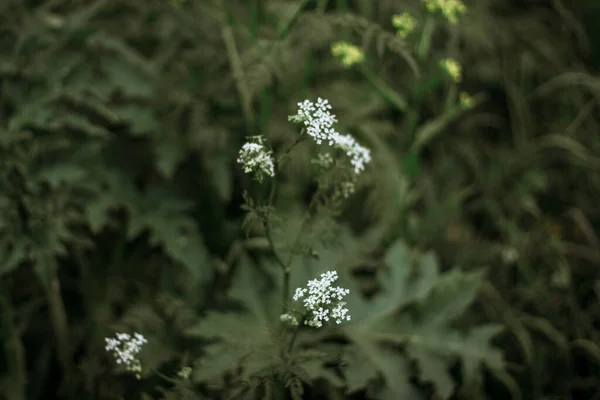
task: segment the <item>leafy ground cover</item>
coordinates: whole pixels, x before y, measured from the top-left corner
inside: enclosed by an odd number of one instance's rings
[[[70,0],[33,1],[5,0],[0,11],[0,398],[13,399],[438,399],[600,399],[600,297],[598,233],[600,182],[598,17],[600,10],[594,1],[418,0],[232,0]]]

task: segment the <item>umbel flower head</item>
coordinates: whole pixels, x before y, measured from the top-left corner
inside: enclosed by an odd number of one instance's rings
[[[468,109],[468,108],[472,108],[474,104],[473,99],[467,92],[461,91],[459,94],[459,102],[462,107]]]
[[[105,347],[106,351],[112,351],[116,360],[117,364],[123,364],[127,371],[134,372],[136,377],[140,380],[141,366],[140,360],[136,357],[143,345],[148,341],[140,334],[135,332],[133,337],[126,333],[116,333],[116,338],[105,338],[106,343]]]
[[[319,153],[318,158],[312,162],[323,170],[328,170],[338,161],[342,160],[341,167],[348,161],[351,169],[345,170],[339,180],[334,182],[330,187],[334,189],[335,197],[348,198],[355,190],[357,178],[365,169],[371,160],[370,150],[358,143],[351,134],[343,135],[334,129],[334,125],[337,121],[335,115],[331,113],[331,106],[328,100],[319,97],[316,102],[308,100],[298,103],[298,114],[287,117],[291,122],[304,124],[305,129],[304,134],[310,136],[318,145],[329,146],[329,149]],[[338,158],[341,153],[342,158]]]
[[[424,0],[425,6],[429,12],[440,12],[451,24],[455,24],[457,22],[460,15],[465,13],[467,9],[465,5],[459,0]]]
[[[329,271],[321,274],[321,279],[309,280],[306,288],[297,288],[292,299],[296,302],[301,300],[307,313],[304,319],[304,324],[313,327],[321,328],[324,322],[329,321],[330,318],[338,324],[345,320],[350,322],[349,310],[344,307],[346,303],[342,301],[345,295],[349,294],[349,290],[339,287],[331,286],[338,278],[336,271]],[[297,318],[288,313],[281,316],[281,321],[288,322],[292,325],[298,325]]]
[[[331,51],[332,55],[340,59],[343,65],[347,68],[360,63],[364,61],[364,54],[361,49],[354,45],[346,42],[341,41],[334,43],[331,47]]]
[[[451,58],[445,58],[440,61],[441,68],[445,70],[455,82],[461,82],[462,78],[462,69],[460,64],[455,60]]]
[[[314,139],[316,143],[320,145],[326,142],[333,148],[340,150],[348,156],[356,174],[360,174],[371,160],[370,150],[359,144],[350,134],[344,135],[337,132],[332,126],[337,122],[335,115],[330,112],[331,106],[328,100],[319,97],[316,103],[308,100],[298,103],[298,110],[297,114],[289,117],[290,121],[304,124],[306,128],[306,133]]]
[[[404,13],[393,15],[392,18],[392,22],[393,26],[397,29],[397,36],[401,38],[406,38],[409,34],[413,32],[417,25],[416,19],[409,13],[403,12]]]
[[[237,162],[242,165],[245,173],[254,173],[257,180],[262,181],[263,176],[266,175],[273,177],[275,175],[273,159],[270,152],[263,146],[261,138],[258,138],[257,142],[248,142],[243,145],[239,152]]]

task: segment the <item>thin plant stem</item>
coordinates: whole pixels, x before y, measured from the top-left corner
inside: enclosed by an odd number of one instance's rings
[[[71,364],[70,337],[67,316],[60,289],[60,282],[55,272],[46,290],[46,297],[48,302],[52,324],[54,330],[57,349],[58,358],[64,373],[69,374],[71,370]]]
[[[435,21],[431,14],[427,13],[421,34],[418,44],[417,51],[418,60],[422,62],[426,59],[431,45],[431,41],[435,27]]]
[[[252,106],[252,100],[250,92],[246,84],[245,75],[242,65],[241,58],[239,54],[231,26],[227,20],[224,10],[221,18],[220,17],[221,31],[221,35],[232,71],[233,76],[240,99],[243,114],[248,132],[253,132],[255,127],[255,118]],[[223,10],[223,1],[219,0],[218,6]]]
[[[5,359],[8,363],[8,373],[5,388],[5,393],[9,398],[17,400],[26,400],[26,394],[27,372],[25,357],[25,349],[19,333],[12,307],[7,298],[0,294],[0,320],[7,333],[5,341],[7,351]],[[3,286],[1,293],[8,293]]]
[[[155,369],[151,369],[152,372],[154,373],[162,379],[169,383],[174,384],[180,383],[175,379],[167,376]]]
[[[274,242],[270,223],[267,218],[264,219],[265,229],[265,235],[277,262],[282,269],[284,274],[283,293],[282,292],[283,300],[282,306],[283,308],[283,313],[285,313],[287,306],[287,300],[289,295],[290,275],[291,274],[290,267],[291,263],[293,260],[293,253],[299,239],[300,234],[304,230],[308,216],[304,218],[298,237],[295,239],[290,256],[287,261],[283,261],[279,254],[276,250]],[[299,137],[280,155],[276,161],[276,166],[278,168],[282,160],[289,155],[290,152],[305,139],[304,131],[302,131]],[[276,179],[273,179],[268,199],[268,206],[272,206],[276,192]],[[311,205],[309,205],[310,210]]]
[[[301,320],[299,324],[295,329],[287,349],[288,354],[291,354],[291,352],[296,341],[298,334],[299,333],[302,321]]]
[[[406,111],[407,107],[407,102],[405,98],[394,90],[392,89],[367,66],[363,62],[357,66],[359,70],[367,79],[380,93],[383,97],[402,112]]]

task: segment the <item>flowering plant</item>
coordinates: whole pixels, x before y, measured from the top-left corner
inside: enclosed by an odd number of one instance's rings
[[[133,337],[126,333],[116,333],[116,338],[106,338],[106,351],[113,352],[117,364],[123,365],[127,371],[133,372],[139,380],[142,370],[140,361],[137,357],[137,355],[141,350],[142,346],[147,343],[147,339],[142,335],[138,333],[134,333]]]
[[[224,310],[210,310],[195,324],[185,329],[186,338],[201,339],[201,355],[192,366],[183,366],[174,379],[217,386],[232,398],[285,398],[288,393],[295,399],[302,399],[305,387],[318,379],[349,393],[366,390],[376,398],[420,398],[419,388],[409,377],[418,375],[422,382],[432,385],[441,398],[450,398],[456,386],[448,370],[448,360],[460,359],[465,372],[465,382],[476,383],[480,364],[500,369],[503,357],[488,343],[501,327],[491,325],[475,328],[466,334],[453,326],[453,322],[474,300],[481,275],[458,273],[441,274],[433,255],[410,252],[400,241],[387,248],[376,280],[379,285],[374,301],[367,301],[352,278],[350,269],[365,258],[361,240],[344,229],[328,234],[343,245],[346,253],[331,251],[322,230],[364,182],[372,160],[372,150],[363,144],[363,138],[338,131],[338,118],[327,98],[301,100],[288,120],[300,129],[287,146],[272,142],[265,135],[249,136],[239,149],[236,160],[241,172],[253,180],[252,189],[244,192],[245,226],[249,228],[247,242],[227,277],[231,279]],[[359,48],[345,41],[332,44],[331,50],[345,68],[357,68],[401,111],[407,113],[408,133],[414,139],[410,150],[417,152],[439,132],[450,117],[475,105],[473,100],[465,91],[449,97],[449,113],[418,128],[418,108],[422,96],[416,89],[411,104],[402,95],[391,90],[366,67],[367,57]],[[297,220],[277,215],[277,183],[285,178],[286,158],[290,157],[302,145],[310,156],[315,187],[306,208]],[[460,2],[424,1],[427,14],[422,22],[406,12],[393,17],[394,40],[410,40],[419,37],[416,49],[421,61],[428,55],[433,15],[441,15],[452,24],[464,11]],[[462,78],[462,66],[453,58],[444,58],[437,65],[438,78],[455,91]],[[139,374],[142,365],[135,360],[130,370]],[[111,342],[111,352],[122,344]],[[123,360],[121,349],[116,355]],[[418,82],[426,87],[431,82]]]

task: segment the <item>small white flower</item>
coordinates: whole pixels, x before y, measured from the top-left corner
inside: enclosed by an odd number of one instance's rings
[[[296,317],[288,313],[287,313],[280,315],[280,320],[283,322],[288,323],[293,326],[297,326],[299,323]]]
[[[330,137],[337,132],[333,129],[333,124],[337,121],[334,115],[330,113],[331,107],[328,100],[318,97],[316,104],[308,100],[298,103],[298,113],[294,116],[289,117],[289,120],[295,122],[301,122],[305,125],[307,134],[313,138],[317,144],[320,144],[324,141],[330,141]]]
[[[337,148],[344,152],[350,159],[351,164],[354,168],[354,171],[357,175],[364,171],[366,165],[371,161],[370,150],[360,144],[350,135],[343,135],[337,134],[332,137],[333,143],[333,147]]]
[[[332,126],[337,122],[335,115],[330,113],[331,105],[327,99],[318,98],[316,104],[308,100],[298,103],[298,111],[296,115],[288,117],[290,121],[303,123],[306,128],[306,133],[314,139],[316,143],[320,145],[327,141],[329,146],[341,150],[345,155],[349,157],[354,170],[355,174],[360,174],[371,160],[370,150],[360,145],[350,134],[344,135],[337,132]],[[332,164],[333,160],[329,153],[319,154],[319,159],[316,161],[318,165],[327,166]]]
[[[273,158],[261,143],[248,142],[243,145],[239,152],[237,162],[242,165],[245,173],[255,173],[257,178],[261,181],[263,173],[272,177],[275,175]]]
[[[141,364],[139,360],[136,356],[140,352],[142,347],[148,341],[140,334],[135,332],[133,337],[126,333],[117,333],[116,338],[105,338],[106,343],[105,347],[106,351],[112,351],[116,360],[117,364],[123,364],[127,371],[134,372],[137,378],[140,379],[141,368]]]
[[[334,161],[334,159],[331,153],[326,152],[324,153],[319,153],[316,160],[311,161],[315,164],[324,169],[328,169],[333,165]]]
[[[309,326],[320,327],[331,318],[335,319],[337,325],[344,320],[350,321],[349,310],[343,307],[346,303],[342,301],[343,297],[349,293],[348,289],[331,286],[338,278],[336,271],[329,271],[321,274],[321,280],[309,280],[306,288],[297,288],[293,298],[294,302],[302,299],[304,308],[309,312],[309,318],[305,319],[305,324]]]

